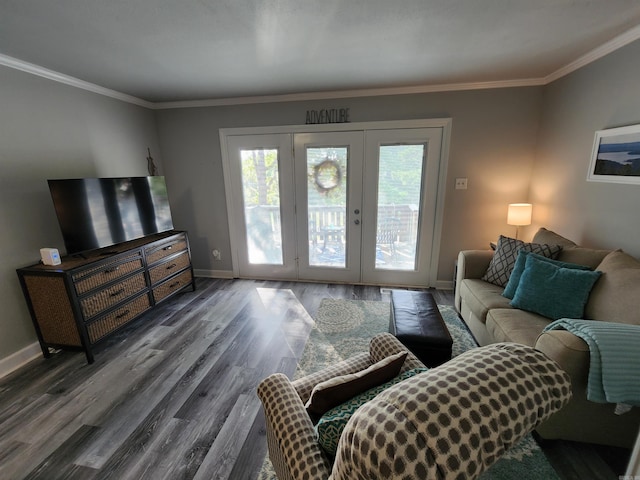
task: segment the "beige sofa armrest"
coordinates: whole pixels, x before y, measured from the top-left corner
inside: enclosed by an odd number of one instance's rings
[[[263,380],[258,387],[257,392],[264,408],[269,454],[278,478],[291,478],[295,480],[306,478],[328,478],[331,468],[318,443],[312,422],[308,415],[304,406],[291,382],[284,374],[276,373]],[[299,456],[293,452],[300,452]]]
[[[462,280],[469,278],[474,279],[480,279],[485,273],[493,257],[494,251],[490,250],[464,250],[459,252],[457,260],[456,275],[456,288],[454,293],[455,305],[460,312],[460,288]]]
[[[587,398],[587,389],[590,359],[589,345],[580,338],[567,331],[561,330],[554,330],[540,334],[538,338],[535,348],[557,363],[565,371],[571,376],[573,398],[567,406],[555,414],[548,420],[537,427],[538,434],[545,439],[559,439],[615,446],[630,449],[636,438],[640,421],[640,408],[635,408],[623,415],[615,415],[615,404],[590,402]]]
[[[572,380],[572,388],[574,392],[582,391],[586,390],[590,360],[590,351],[586,342],[575,335],[565,330],[552,330],[550,331],[541,333],[536,341],[535,348],[557,363],[561,368],[569,374]]]
[[[461,280],[467,278],[472,278],[479,279],[484,275],[494,254],[493,250],[488,249],[486,250],[466,250],[460,251],[458,255],[457,274],[457,280]]]

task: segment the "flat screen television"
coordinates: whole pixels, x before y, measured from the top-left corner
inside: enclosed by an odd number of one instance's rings
[[[173,225],[168,198],[165,180],[162,176],[143,177],[64,179],[50,179],[48,183],[64,241],[67,254],[75,254],[116,244],[173,229]]]

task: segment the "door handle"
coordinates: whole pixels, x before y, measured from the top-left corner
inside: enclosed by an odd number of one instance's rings
[[[354,220],[354,224],[357,225],[361,224],[360,223],[360,221],[361,220],[358,219]]]

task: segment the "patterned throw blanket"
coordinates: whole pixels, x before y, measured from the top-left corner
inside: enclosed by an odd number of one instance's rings
[[[590,349],[590,366],[588,378],[587,397],[590,401],[601,403],[615,403],[640,406],[640,325],[630,325],[626,324],[591,320],[569,319],[560,319],[549,324],[544,331],[564,329],[583,339],[588,345]]]

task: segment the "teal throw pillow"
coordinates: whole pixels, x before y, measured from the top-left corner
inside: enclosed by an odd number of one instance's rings
[[[379,394],[391,386],[418,374],[427,371],[427,368],[417,368],[402,373],[385,383],[370,389],[335,407],[326,412],[319,420],[315,427],[318,437],[319,444],[331,457],[335,457],[339,440],[346,425],[351,417],[360,406],[376,397]]]
[[[502,294],[505,298],[513,299],[516,290],[525,267],[526,258],[530,255],[541,261],[545,261],[554,265],[565,268],[569,268],[581,270],[591,270],[590,267],[573,263],[563,262],[558,260],[554,260],[538,254],[523,250],[519,250],[514,266],[506,286]]]
[[[562,318],[582,318],[587,301],[592,288],[602,272],[598,271],[589,271],[560,267],[544,261],[528,256],[525,263],[525,267],[513,298],[510,304],[515,307],[524,310],[533,312],[555,320]]]

